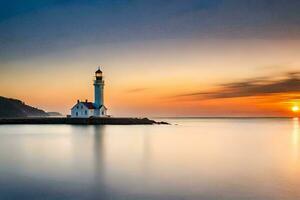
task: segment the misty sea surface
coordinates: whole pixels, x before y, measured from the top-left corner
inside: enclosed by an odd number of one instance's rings
[[[149,200],[181,199],[192,200],[274,200],[300,200],[300,137],[299,118],[253,119],[224,119],[178,118],[176,119],[158,119],[172,123],[172,125],[107,125],[103,126],[59,125],[0,125],[0,199],[58,199]]]

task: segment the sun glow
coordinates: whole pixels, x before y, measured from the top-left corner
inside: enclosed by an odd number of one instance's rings
[[[299,112],[299,108],[300,110],[299,106],[296,105],[294,106],[290,109],[294,112]]]

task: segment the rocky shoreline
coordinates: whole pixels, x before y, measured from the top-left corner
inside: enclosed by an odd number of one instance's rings
[[[163,124],[170,124],[166,122],[157,122],[153,120],[146,118],[127,118],[105,117],[99,117],[83,118],[79,118],[57,117],[28,117],[26,118],[12,118],[0,119],[0,125],[3,124],[62,124],[83,125],[142,125]]]

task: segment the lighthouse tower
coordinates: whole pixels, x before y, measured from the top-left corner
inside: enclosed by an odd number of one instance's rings
[[[104,83],[102,71],[100,70],[100,66],[97,71],[95,73],[94,87],[94,104],[96,108],[100,108],[103,104],[104,105],[103,93],[104,91]]]
[[[97,71],[95,73],[94,88],[94,105],[95,109],[94,114],[96,116],[105,116],[106,114],[107,109],[106,108],[104,105],[104,85],[103,74],[99,67]]]

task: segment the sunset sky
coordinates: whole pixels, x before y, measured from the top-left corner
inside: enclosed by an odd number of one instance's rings
[[[147,1],[137,0],[42,0],[1,0],[0,5],[0,96],[20,99],[28,104],[50,111],[58,111],[67,115],[77,99],[93,101],[93,87],[92,83],[94,72],[100,64],[105,76],[105,101],[109,114],[118,116],[293,116],[291,108],[300,104],[300,0],[151,0]]]

